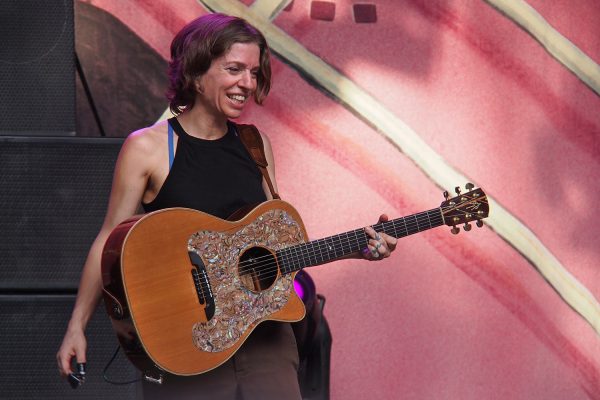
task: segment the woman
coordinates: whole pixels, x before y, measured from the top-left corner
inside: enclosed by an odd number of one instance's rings
[[[60,372],[64,377],[71,373],[71,360],[74,356],[79,364],[86,361],[86,344],[84,330],[98,303],[102,286],[100,270],[101,252],[108,235],[120,222],[135,214],[141,202],[147,212],[169,207],[187,207],[225,218],[244,205],[259,203],[272,198],[272,194],[258,169],[238,138],[235,124],[229,121],[239,117],[250,98],[260,105],[269,92],[271,75],[269,48],[262,34],[242,19],[221,14],[210,14],[192,21],[177,34],[172,43],[169,70],[170,83],[168,93],[170,108],[176,117],[132,133],[125,142],[117,161],[109,204],[104,223],[91,248],[85,264],[73,313],[57,357]],[[169,376],[163,385],[144,384],[144,398],[156,398],[265,399],[301,399],[297,374],[298,355],[293,333],[288,323],[268,322],[259,325],[237,353],[226,363],[207,373],[191,377]],[[355,256],[377,261],[388,256],[396,245],[396,239],[367,227],[365,231],[372,238],[364,252]],[[276,192],[274,161],[268,137],[261,134],[268,163],[268,172]],[[169,135],[175,144],[169,147]],[[383,214],[380,222],[388,219]]]

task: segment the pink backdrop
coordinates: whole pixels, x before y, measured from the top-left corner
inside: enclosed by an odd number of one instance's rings
[[[311,1],[294,1],[291,10],[282,12],[273,23],[362,87],[418,133],[445,160],[481,187],[528,227],[560,261],[596,298],[600,298],[600,232],[592,220],[600,193],[600,97],[554,59],[535,40],[484,1],[451,0],[375,0],[377,23],[355,24],[351,11],[355,1],[337,0],[334,21],[310,19]],[[333,335],[331,389],[332,399],[600,399],[600,338],[588,322],[570,308],[528,261],[488,227],[454,236],[444,227],[401,240],[393,257],[381,263],[345,261],[309,270],[327,301],[325,310]],[[287,65],[274,60],[274,88],[264,107],[254,106],[243,116],[269,135],[274,148],[280,193],[299,210],[313,239],[374,223],[381,211],[396,217],[434,208],[442,201],[441,190],[409,159],[380,134],[306,81]],[[172,35],[191,19],[208,11],[197,1],[92,0],[87,2],[114,15],[166,59]],[[529,0],[529,4],[559,31],[593,59],[600,62],[600,3],[589,0],[554,1]]]

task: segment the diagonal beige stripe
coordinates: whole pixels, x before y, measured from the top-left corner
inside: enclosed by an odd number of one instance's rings
[[[261,17],[272,21],[292,0],[256,0],[250,7],[251,11],[256,15]]]
[[[308,50],[265,18],[255,14],[248,8],[236,0],[198,0],[210,10],[243,17],[263,32],[269,42],[271,48],[281,59],[335,97],[348,109],[373,127],[392,142],[401,151],[407,156],[438,185],[451,190],[457,182],[467,182],[467,178],[455,169],[421,139],[419,135],[365,91]],[[588,290],[572,276],[528,228],[493,199],[488,196],[491,211],[486,223],[526,258],[542,275],[568,304],[586,320],[600,336],[600,304]]]
[[[526,2],[522,0],[484,0],[488,3],[500,11],[522,28],[541,44],[549,53],[572,72],[598,95],[600,95],[600,66],[592,59],[550,25],[539,13]]]

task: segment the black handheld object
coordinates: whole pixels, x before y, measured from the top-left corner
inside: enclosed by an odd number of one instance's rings
[[[76,363],[77,371],[78,372],[74,372],[70,374],[69,373],[68,380],[69,383],[73,389],[77,389],[80,386],[85,382],[85,363]]]

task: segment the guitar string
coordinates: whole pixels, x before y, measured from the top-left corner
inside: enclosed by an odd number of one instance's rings
[[[302,247],[312,247],[312,251],[300,250],[300,254],[296,254],[295,261],[292,256],[293,263],[288,264],[294,264],[294,269],[283,273],[292,272],[306,267],[324,262],[321,244],[325,244],[327,246],[326,240],[334,240],[337,238],[339,243],[342,243],[342,252],[348,252],[348,249],[352,250],[365,244],[371,238],[367,238],[366,233],[358,228],[358,230],[347,232],[344,234],[334,236],[307,243],[304,243],[284,249],[281,251],[293,250]],[[405,235],[397,235],[398,238],[402,237],[435,227],[440,226],[444,224],[441,213],[435,213],[433,221],[427,211],[419,215],[422,219],[423,214],[427,214],[429,227],[425,227],[423,223],[424,229],[420,229],[419,216],[417,215],[407,217],[414,217],[415,223],[405,224]],[[268,259],[258,265],[261,269],[257,275],[256,273],[256,278],[261,282],[268,280],[267,282],[271,283],[270,279],[277,276],[279,274],[279,270],[277,260],[270,255],[267,255]],[[395,224],[396,225],[403,220],[402,219],[398,219],[386,222],[381,224],[385,232],[386,227],[383,225],[391,225],[396,230]],[[351,240],[342,240],[342,235],[347,235],[353,233],[354,233],[355,239]],[[321,262],[318,261],[317,256],[317,250],[321,257]],[[361,238],[356,237],[357,232],[362,232]],[[315,264],[312,263],[311,258],[313,255],[316,262]],[[302,266],[299,267],[295,266],[296,262],[297,263]],[[314,244],[316,243],[318,244],[316,250]],[[207,289],[205,285],[202,285],[203,289]],[[336,253],[334,253],[334,258],[337,258]],[[308,260],[308,263],[302,262]],[[431,226],[433,222],[435,226]],[[411,232],[407,232],[410,228]],[[416,230],[413,229],[417,226]],[[323,242],[320,244],[317,242]]]
[[[313,251],[301,250],[302,247],[308,248],[311,243],[328,240],[337,247],[341,244],[341,250],[342,254],[349,253],[351,249],[358,247],[357,244],[366,244],[368,240],[365,232],[361,228],[353,231],[312,242],[299,244],[279,251],[288,252],[281,255],[284,257],[288,256],[288,264],[293,265],[303,265],[302,261],[307,259],[306,254],[310,254],[308,257],[316,255],[316,251],[325,250],[321,246]],[[277,276],[279,270],[277,260],[270,254],[256,258],[263,258],[262,262],[252,262],[262,271],[255,275],[258,280],[262,282],[269,280]],[[419,226],[417,220],[420,216],[424,221],[423,214],[427,214],[427,212],[412,216],[405,217],[404,221],[409,218],[414,219],[414,222],[404,223],[406,235],[397,235],[401,237],[411,234],[407,231],[412,231]],[[400,218],[395,220],[374,225],[376,229],[392,232],[390,228],[394,228],[393,234],[397,232],[395,225],[399,225],[404,220]],[[201,287],[203,291],[207,290],[208,283],[203,280]],[[245,267],[243,272],[240,267],[240,276],[249,270]],[[347,236],[354,233],[355,238],[351,240]],[[435,212],[436,216],[441,219],[440,212]],[[361,238],[356,238],[358,233],[362,234]],[[422,220],[422,226],[427,225]],[[345,241],[341,236],[346,235]],[[292,254],[295,249],[297,254]],[[433,212],[439,210],[429,210]],[[420,230],[415,230],[413,234]],[[294,267],[297,270],[302,269]],[[337,240],[337,243],[333,242]]]
[[[354,234],[355,238],[353,242],[346,238],[342,245],[342,253],[347,253],[351,250],[366,244],[370,238],[367,238],[366,234],[363,230],[361,238],[356,237],[357,233],[362,231],[360,229],[325,238],[306,243],[302,243],[279,251],[282,257],[286,257],[285,251],[292,256],[290,265],[293,265],[293,270],[297,270],[324,262],[323,253],[323,249],[328,255],[328,248],[327,239],[332,243],[336,238],[342,244],[342,235]],[[437,226],[443,225],[443,215],[449,210],[454,209],[466,215],[468,213],[454,206],[450,207],[435,209],[374,225],[378,229],[383,228],[384,231],[390,227],[394,228],[394,236],[398,238],[402,237],[432,228],[431,222],[431,213],[438,220],[434,222]],[[261,256],[251,262],[259,267],[260,271],[256,275],[260,281],[273,278],[277,276],[279,271],[277,259],[270,254]],[[419,218],[423,219],[425,215],[430,226],[424,229],[420,229]],[[398,235],[395,227],[404,221],[405,235]],[[248,265],[244,270],[244,261],[238,264],[241,276],[248,271]],[[411,218],[415,221],[407,224],[406,221]],[[414,232],[408,232],[409,228],[413,231],[415,224],[417,228]],[[334,257],[328,261],[331,261],[338,257],[334,251]],[[317,251],[321,258],[320,263],[317,258]],[[257,262],[255,261],[263,257],[263,262]],[[294,250],[297,250],[297,254],[289,253]],[[343,244],[351,246],[347,250]],[[316,262],[313,264],[311,259],[313,256]],[[291,270],[283,273],[293,272]],[[392,234],[391,229],[388,234]],[[323,244],[327,248],[322,248]],[[301,267],[296,267],[297,263]],[[305,246],[304,250],[300,249]],[[308,263],[304,262],[308,259]]]
[[[334,241],[336,238],[342,245],[342,253],[355,249],[359,245],[366,244],[370,238],[367,238],[366,233],[360,229],[356,230],[306,243],[302,243],[280,250],[282,258],[286,256],[282,252],[289,251],[298,250],[296,255],[290,254],[292,263],[288,258],[288,264],[293,264],[293,270],[284,273],[292,272],[310,266],[311,264],[311,256],[315,256],[316,263],[312,265],[320,264],[316,257],[318,251],[321,256],[321,263],[324,262],[322,251],[324,249],[319,242],[321,242],[327,246],[327,240]],[[469,213],[455,206],[448,206],[423,212],[373,225],[376,230],[382,228],[384,232],[388,233],[397,238],[404,237],[425,230],[432,228],[431,221],[431,214],[433,213],[435,227],[440,226],[444,224],[443,216],[450,210],[461,212],[465,215]],[[277,259],[270,254],[261,256],[251,262],[257,264],[260,268],[257,279],[261,281],[275,277],[279,274],[279,269]],[[361,241],[358,237],[353,241],[346,240],[342,243],[342,235],[346,235],[354,233],[355,237],[357,233],[362,231]],[[426,216],[430,226],[421,230],[419,223],[419,218],[422,218]],[[404,224],[405,234],[398,235],[396,228],[402,221]],[[244,261],[238,264],[241,276],[247,272],[249,268],[243,269]],[[312,250],[302,252],[298,249],[303,246],[311,246]],[[307,259],[306,254],[308,254],[308,264],[304,263],[304,266],[296,267],[296,263],[301,266],[303,261]],[[391,226],[394,230],[394,234],[385,230]],[[479,202],[486,201],[485,197],[476,200]],[[255,260],[263,258],[263,262],[255,263]],[[406,223],[407,219],[414,219],[414,223],[412,222]],[[344,243],[350,245],[349,249],[344,248]],[[201,286],[203,290],[208,287],[202,283]],[[413,232],[407,232],[413,230],[416,224],[417,229]],[[334,251],[334,257],[330,261],[338,257]],[[317,243],[317,248],[315,249],[315,243]]]
[[[335,247],[342,242],[348,243],[348,235],[354,234],[355,235],[360,232],[364,235],[360,239],[360,243],[365,243],[372,238],[367,236],[361,228],[356,230],[316,240],[310,242],[302,243],[279,250],[281,253],[298,249],[302,247],[313,248],[310,250],[299,250],[301,254],[307,255],[308,258],[318,257],[320,255],[323,261],[323,251],[329,256],[331,254],[331,244]],[[421,215],[416,217],[417,221],[407,223],[398,219],[392,221],[388,221],[374,225],[374,228],[381,230],[390,235],[398,238],[406,236],[420,231],[419,225],[430,225],[426,230],[432,227],[430,223],[431,219],[431,211],[439,211],[437,210],[430,210],[429,212],[425,212]],[[404,232],[398,235],[396,227],[402,222],[404,222]],[[244,271],[243,267],[246,266],[243,261],[238,264],[242,273]],[[426,220],[424,217],[427,217],[427,222],[419,224],[418,219]],[[269,254],[261,257],[271,259],[273,255]],[[333,251],[334,256],[332,259],[339,257],[336,251]],[[435,212],[433,217],[438,218],[438,212]],[[252,260],[251,263],[255,263],[260,257]],[[342,249],[342,253],[346,253],[347,249]],[[342,236],[346,236],[345,240]],[[418,228],[415,230],[415,225]],[[413,231],[409,233],[408,230]],[[439,218],[441,222],[441,216]]]
[[[434,218],[438,221],[432,221],[429,213],[432,211],[438,211],[436,209],[425,212],[404,218],[412,218],[416,221],[414,223],[404,224],[406,234],[397,236],[399,238],[425,230],[432,228],[431,222],[433,222],[436,227],[443,224],[442,213],[434,213]],[[277,260],[270,255],[262,256],[262,258],[269,258],[261,263],[255,263],[260,267],[261,271],[256,276],[259,281],[264,281],[277,276],[279,270]],[[343,253],[356,248],[358,244],[366,243],[367,241],[366,233],[362,231],[362,237],[349,240],[342,241],[341,236],[345,234],[338,235],[312,242],[299,244],[290,248],[282,249],[284,251],[291,249],[296,249],[303,246],[305,247],[310,244],[328,239],[333,239],[338,238],[339,243],[343,242],[342,247]],[[295,271],[311,265],[310,252],[305,250],[304,250],[304,252],[296,255],[301,257],[296,257],[293,263],[296,264],[303,265],[302,261],[308,259],[308,264],[304,263],[305,265],[298,268],[294,266]],[[400,218],[395,220],[382,223],[381,225],[385,231],[386,227],[383,225],[391,225],[395,231],[395,226],[404,219]],[[428,216],[427,220],[430,226],[424,229],[420,230],[419,217],[424,220],[423,215]],[[312,255],[315,256],[318,250],[322,258],[322,246],[312,252]],[[346,235],[353,233],[355,234],[361,231],[359,228],[358,230],[347,232]],[[204,290],[208,287],[203,282],[201,285]],[[345,245],[350,245],[347,249]],[[424,221],[421,221],[425,227]],[[415,231],[414,229],[416,225],[417,229]],[[305,254],[309,254],[308,258]]]
[[[397,238],[402,237],[432,228],[431,222],[435,223],[435,227],[443,225],[443,213],[444,209],[434,209],[428,211],[402,218],[374,225],[378,230],[380,227],[385,231],[390,226],[393,228]],[[311,242],[303,243],[281,250],[281,252],[287,251],[298,250],[298,254],[291,258],[293,262],[289,264],[294,264],[294,270],[298,270],[302,268],[317,264],[324,262],[322,245],[328,246],[327,240],[331,241],[337,239],[339,243],[342,243],[342,235],[347,235],[353,233],[355,235],[362,230],[358,230],[347,232],[343,234],[321,239]],[[261,263],[255,263],[261,270],[256,275],[260,282],[277,276],[279,270],[276,258],[270,254],[258,258],[268,258]],[[362,236],[351,241],[346,238],[342,245],[342,252],[349,252],[344,245],[350,245],[349,250],[356,249],[357,245],[361,245],[367,242],[371,238],[367,238],[366,233],[362,231]],[[400,222],[404,222],[406,235],[397,235],[396,227]],[[420,230],[419,218],[424,220],[423,216],[427,217],[427,221],[430,226]],[[412,217],[415,221],[407,224],[406,220]],[[302,247],[309,248],[310,245],[310,251],[297,249]],[[320,263],[317,258],[317,251],[322,258]],[[316,262],[315,264],[312,263],[311,258],[313,255]],[[433,212],[434,221],[431,220],[431,213]],[[335,252],[331,261],[337,257]],[[302,267],[295,267],[296,262]],[[417,229],[413,230],[416,224]],[[439,210],[443,211],[441,212],[434,212]],[[281,254],[284,258],[286,254]],[[308,263],[301,261],[306,261],[308,258]],[[292,272],[291,270],[284,273]],[[410,228],[411,232],[407,232]],[[243,272],[247,272],[246,268]]]
[[[339,257],[336,252],[331,253],[328,248],[327,239],[338,239],[337,245],[341,244],[341,251],[342,255],[348,254],[365,246],[371,238],[367,236],[365,232],[360,230],[347,232],[344,240],[340,234],[334,237],[326,238],[284,249],[281,252],[298,250],[296,255],[292,253],[286,254],[281,254],[282,258],[291,255],[292,262],[289,262],[290,258],[287,258],[288,264],[294,264],[293,269],[286,272],[291,272],[297,270],[313,265],[317,265],[328,261],[332,261]],[[270,279],[277,275],[278,269],[276,260],[271,257],[268,264],[264,262],[257,274],[258,279]],[[433,221],[429,217],[426,222],[421,220],[422,224],[416,222],[407,228],[407,235],[399,235],[398,238],[402,237],[432,228],[432,222],[437,226],[442,220],[440,216],[439,221]],[[354,234],[355,238],[348,238],[349,234]],[[386,233],[391,234],[391,230],[384,230]],[[420,229],[419,225],[421,225],[426,229]],[[327,257],[322,256],[324,251]],[[302,266],[297,268],[296,264]],[[356,236],[360,233],[360,237]],[[413,228],[417,226],[416,230]]]
[[[312,258],[318,264],[324,262],[323,251],[330,256],[328,240],[337,248],[341,244],[341,255],[351,253],[355,249],[362,247],[370,239],[362,229],[355,230],[306,243],[303,243],[279,250],[281,256],[296,270],[312,265]],[[398,238],[404,237],[433,227],[443,225],[442,214],[438,208],[428,211],[374,225],[373,227]],[[238,263],[240,275],[248,274],[248,264],[251,263],[260,270],[255,275],[260,282],[276,277],[279,273],[277,259],[271,254],[254,258],[250,263],[243,262]],[[396,228],[403,224],[405,232],[398,234]],[[201,285],[202,289],[207,289],[207,285],[203,281]],[[354,239],[347,238],[349,234],[354,234]],[[335,251],[331,261],[338,257]],[[346,240],[341,238],[346,234]],[[304,265],[299,268],[295,265]],[[317,260],[320,255],[321,262]],[[255,261],[262,258],[261,262]],[[406,221],[410,218],[414,221]],[[421,225],[425,229],[420,229]],[[356,236],[360,233],[361,237]],[[432,220],[432,211],[434,219]]]
[[[331,245],[338,249],[340,243],[350,243],[348,239],[348,235],[356,235],[360,232],[362,236],[358,238],[359,242],[355,242],[351,244],[366,243],[369,239],[361,228],[349,232],[320,239],[306,243],[301,243],[278,251],[282,257],[291,256],[294,258],[293,250],[298,250],[299,254],[309,259],[314,258],[321,257],[321,261],[324,261],[323,252],[330,256],[331,254]],[[248,270],[248,268],[256,267],[257,262],[260,258],[272,260],[273,256],[270,254],[253,259],[249,262],[242,261],[238,264],[241,275]],[[375,226],[377,228],[382,228],[387,234],[395,234],[388,228],[397,225],[392,220],[381,224],[381,227]],[[347,249],[341,248],[342,255],[347,252]],[[334,252],[334,257],[330,259],[337,258],[337,252]],[[264,267],[265,263],[260,265]],[[342,236],[346,236],[345,240]]]
[[[300,245],[296,249],[300,253],[294,255],[301,257],[296,257],[291,264],[295,265],[292,270],[298,270],[304,267],[324,262],[322,250],[328,251],[322,247],[323,243],[327,246],[326,241],[322,243],[318,243],[317,246]],[[356,230],[357,231],[347,232],[345,240],[341,236],[337,236],[338,242],[342,244],[342,254],[347,254],[355,250],[363,247],[369,239],[364,231]],[[271,258],[268,262],[263,263],[262,268],[254,275],[258,281],[271,283],[271,279],[276,277],[279,271],[276,260]],[[427,229],[432,227],[431,221],[436,225],[441,222],[441,216],[438,221],[432,221],[431,218],[422,219],[420,224],[416,221],[408,226],[410,230],[409,234],[416,233],[420,231],[419,225]],[[334,258],[337,258],[337,253],[334,253]],[[354,238],[349,237],[354,233]],[[294,254],[291,252],[292,258],[293,259]],[[314,258],[315,263],[311,262]],[[319,261],[319,255],[322,259]],[[391,229],[387,230],[391,233]],[[394,225],[385,223],[388,225]]]
[[[415,219],[418,229],[418,219],[425,216],[429,219],[432,213],[434,217],[443,217],[441,215],[454,207],[447,207],[443,208],[434,209],[415,214],[405,217],[403,217],[382,223],[381,227],[385,230],[386,229],[382,224],[391,224],[394,229],[394,233],[387,233],[398,238],[412,234],[416,232],[407,233],[407,227],[411,227],[411,231],[415,225],[407,225],[405,221],[411,218]],[[344,233],[324,238],[309,242],[297,244],[286,249],[291,249],[297,246],[308,245],[318,242],[321,242],[347,234],[353,233],[354,231]],[[398,224],[404,222],[406,234],[402,235],[397,234],[394,224]],[[272,258],[271,254],[257,257],[248,263],[252,263],[263,258]],[[378,230],[380,224],[376,224],[372,226]],[[244,266],[244,261],[237,264],[241,267]],[[284,248],[280,251],[286,250]],[[417,229],[417,232],[421,231]],[[355,230],[359,231],[360,229]]]

